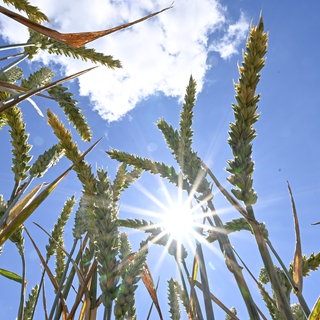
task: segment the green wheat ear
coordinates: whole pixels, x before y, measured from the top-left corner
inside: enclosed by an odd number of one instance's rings
[[[180,313],[180,309],[177,290],[176,281],[171,278],[172,279],[168,280],[168,298],[170,317],[173,320],[180,320],[181,316]]]
[[[30,175],[37,178],[41,177],[46,173],[48,169],[56,164],[64,154],[64,150],[60,144],[56,144],[39,156],[35,162],[34,162],[29,171]]]
[[[259,95],[255,95],[256,88],[260,78],[260,71],[265,63],[264,55],[267,53],[267,45],[268,35],[262,30],[264,29],[262,17],[261,17],[258,26],[251,27],[249,36],[246,45],[246,51],[244,54],[244,60],[242,64],[239,68],[240,77],[239,82],[235,84],[236,98],[237,104],[233,104],[235,122],[230,124],[229,138],[228,141],[235,159],[227,161],[230,167],[226,169],[232,174],[228,179],[231,184],[235,186],[232,190],[232,192],[238,200],[242,200],[247,206],[252,205],[256,202],[257,196],[253,188],[253,183],[252,176],[254,169],[254,164],[252,160],[252,142],[256,135],[253,125],[258,119],[257,108],[257,104],[259,100]]]
[[[176,172],[173,166],[168,166],[164,163],[153,161],[149,159],[143,158],[113,149],[106,152],[111,158],[127,164],[132,166],[139,170],[147,171],[153,174],[158,174],[162,177],[167,179],[170,182],[176,185],[176,186],[180,186],[182,180],[182,188],[188,190],[189,186],[186,180],[181,178],[181,174]]]
[[[53,98],[57,101],[61,108],[63,108],[64,112],[67,116],[70,123],[72,123],[81,137],[85,141],[91,141],[92,135],[90,128],[87,123],[84,116],[81,112],[81,110],[77,105],[78,102],[72,98],[73,94],[66,88],[61,85],[58,85],[48,90],[48,92],[52,98]]]
[[[13,162],[12,170],[14,174],[14,179],[17,184],[24,180],[28,177],[27,173],[30,167],[29,162],[33,157],[28,154],[32,147],[28,142],[29,134],[26,133],[25,128],[25,123],[23,122],[21,110],[16,106],[14,106],[6,111],[5,115],[7,122],[7,124],[11,127],[10,131],[13,157],[12,164]]]
[[[62,210],[55,224],[51,233],[51,237],[49,239],[49,243],[46,247],[47,255],[47,259],[54,254],[54,253],[57,248],[57,243],[59,243],[63,240],[64,228],[66,224],[69,219],[70,215],[75,204],[75,199],[73,195],[71,198],[66,201]]]
[[[39,286],[37,285],[33,288],[32,288],[31,292],[28,297],[28,299],[25,304],[23,316],[23,320],[27,320],[32,319],[32,315],[34,314],[34,310],[36,306],[36,303],[39,290]]]

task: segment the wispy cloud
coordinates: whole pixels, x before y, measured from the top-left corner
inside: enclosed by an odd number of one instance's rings
[[[198,91],[202,88],[206,72],[211,66],[207,63],[210,51],[217,51],[224,59],[236,53],[239,45],[245,37],[248,27],[248,22],[242,14],[238,22],[230,24],[227,20],[227,9],[216,0],[177,0],[172,9],[152,19],[137,25],[131,28],[98,40],[89,45],[94,47],[99,51],[112,55],[121,61],[124,68],[113,70],[101,67],[79,78],[80,94],[89,96],[94,109],[99,113],[101,117],[109,121],[118,120],[141,101],[152,95],[160,92],[168,96],[183,97],[186,85],[191,74],[198,82]],[[51,20],[51,26],[62,32],[94,31],[109,28],[140,17],[170,5],[167,0],[130,2],[131,1],[93,0],[78,0],[77,5],[73,2],[63,0],[45,1],[34,1]],[[28,36],[26,29],[6,17],[0,16],[1,29],[2,37],[11,42],[21,42],[26,40]],[[45,54],[41,54],[37,57],[45,63],[54,62],[59,63],[65,70],[67,74],[73,73],[89,66],[83,62]],[[212,43],[208,43],[209,35],[217,31],[223,35]]]
[[[218,52],[223,59],[227,59],[234,54],[238,53],[238,48],[241,43],[246,36],[248,31],[248,22],[243,13],[241,13],[239,20],[233,24],[230,24],[226,29],[226,31],[222,38],[214,41],[209,47],[209,51],[214,51]]]

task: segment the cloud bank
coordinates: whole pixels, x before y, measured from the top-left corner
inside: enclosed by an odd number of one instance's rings
[[[224,60],[238,52],[238,47],[246,36],[249,24],[242,13],[238,21],[229,21],[227,8],[222,6],[218,0],[176,0],[173,8],[149,20],[123,31],[109,35],[88,45],[121,61],[123,68],[114,70],[104,67],[100,67],[79,78],[80,95],[89,96],[93,107],[103,119],[110,121],[118,120],[131,110],[141,101],[152,95],[159,93],[181,99],[184,95],[186,85],[191,74],[196,80],[199,93],[204,83],[206,71],[211,67],[207,61],[208,55],[213,51],[218,53]],[[33,1],[50,19],[50,26],[62,32],[73,32],[103,30],[141,17],[152,12],[162,9],[170,5],[166,0],[152,1],[142,0],[137,2],[110,0],[83,0],[71,1],[60,0],[50,1]],[[26,41],[28,34],[27,29],[6,17],[0,15],[0,25],[2,37],[7,41],[16,43]],[[60,64],[66,74],[70,74],[89,67],[88,63],[59,56],[55,56],[42,53],[36,58],[47,64],[53,62]]]

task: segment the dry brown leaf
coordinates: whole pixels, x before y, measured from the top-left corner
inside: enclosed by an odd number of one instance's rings
[[[144,266],[141,276],[143,282],[151,297],[153,302],[155,305],[158,312],[159,316],[161,320],[163,319],[156,291],[151,273],[146,263]]]
[[[172,8],[172,4],[171,6],[136,20],[132,22],[126,23],[116,27],[105,30],[89,32],[71,33],[61,33],[55,30],[41,25],[23,16],[5,8],[0,5],[0,12],[7,16],[24,25],[42,34],[73,47],[80,47],[84,45],[101,37],[129,27],[135,24],[139,23],[152,17],[162,12]]]

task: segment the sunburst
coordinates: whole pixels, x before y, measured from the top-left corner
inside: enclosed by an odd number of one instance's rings
[[[182,189],[178,188],[173,189],[169,186],[163,183],[163,180],[159,180],[161,192],[161,196],[156,196],[140,184],[136,182],[135,187],[145,196],[151,201],[153,208],[155,204],[157,208],[149,210],[145,208],[140,208],[128,206],[121,206],[125,211],[137,214],[151,219],[154,223],[149,227],[144,228],[141,230],[151,234],[153,230],[157,230],[152,240],[153,243],[164,245],[170,251],[174,246],[177,250],[176,254],[181,255],[181,245],[189,252],[195,252],[195,241],[206,244],[204,233],[208,228],[204,223],[205,217],[211,214],[202,210],[201,203],[193,203],[194,195],[187,195]]]

